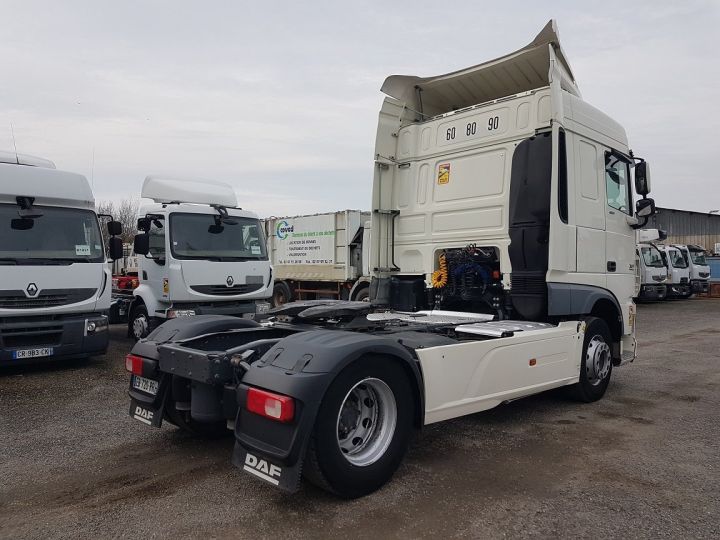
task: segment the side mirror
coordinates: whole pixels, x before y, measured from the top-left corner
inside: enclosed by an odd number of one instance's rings
[[[635,167],[635,189],[638,194],[644,197],[649,194],[651,189],[650,180],[650,172],[649,165],[646,161],[638,162]]]
[[[109,251],[109,255],[110,259],[114,261],[123,258],[123,246],[121,238],[115,236],[111,236],[108,241]]]
[[[116,221],[109,221],[107,224],[107,230],[109,235],[112,236],[120,236],[122,233],[122,226],[120,222]]]
[[[637,201],[636,204],[636,216],[639,218],[648,218],[656,213],[655,203],[653,199],[649,198],[645,198]]]
[[[148,233],[143,233],[135,235],[134,240],[134,252],[139,255],[148,255],[149,251],[149,242],[150,238]]]
[[[143,218],[139,218],[137,222],[137,229],[145,232],[149,231],[151,224],[150,218],[144,217]]]

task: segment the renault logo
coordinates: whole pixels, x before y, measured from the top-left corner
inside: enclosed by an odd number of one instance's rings
[[[228,276],[226,280],[226,283],[228,287],[232,287],[234,282],[232,276]]]
[[[26,293],[28,297],[34,297],[38,294],[39,290],[36,284],[35,283],[31,283],[27,286],[26,291]]]

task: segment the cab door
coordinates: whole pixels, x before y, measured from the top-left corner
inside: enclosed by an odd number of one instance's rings
[[[633,215],[633,206],[630,176],[630,162],[623,156],[607,148],[604,155],[605,168],[604,173],[605,185],[606,241],[605,250],[606,260],[607,282],[608,289],[614,294],[621,304],[634,295],[636,270],[635,247],[635,230],[631,227],[636,221]]]

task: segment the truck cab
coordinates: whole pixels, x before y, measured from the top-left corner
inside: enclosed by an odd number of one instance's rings
[[[667,285],[667,298],[688,298],[692,293],[690,287],[690,275],[688,262],[683,255],[681,250],[671,245],[657,245],[664,262],[667,274],[666,287]]]
[[[674,246],[680,250],[687,264],[688,264],[691,294],[700,293],[707,293],[709,288],[710,268],[706,259],[706,252],[703,247],[695,245],[684,245],[674,244]]]
[[[61,360],[105,353],[108,343],[108,319],[106,313],[110,306],[111,278],[98,216],[95,211],[93,194],[86,178],[78,174],[57,170],[51,160],[2,152],[0,156],[0,319],[0,367],[49,360]],[[120,257],[122,248],[120,238],[111,235],[110,254],[112,258]],[[113,221],[108,224],[108,232],[114,235],[120,234],[119,223]]]
[[[666,296],[667,292],[665,282],[667,279],[667,271],[660,251],[651,243],[637,243],[637,253],[641,283],[638,300],[663,300]]]
[[[273,278],[262,227],[257,214],[238,208],[235,193],[231,186],[217,182],[181,180],[149,176],[144,183],[141,196],[154,202],[141,207],[138,222],[139,234],[135,236],[134,251],[139,261],[139,284],[133,291],[134,298],[129,309],[128,332],[131,337],[142,339],[165,320],[202,314],[217,314],[252,317],[257,311],[269,308],[268,299],[271,295]]]

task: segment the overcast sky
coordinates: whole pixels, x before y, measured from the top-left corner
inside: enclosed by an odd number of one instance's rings
[[[93,176],[96,200],[117,200],[139,194],[142,181],[148,173],[215,179],[234,184],[242,206],[265,215],[283,215],[369,207],[374,139],[383,79],[389,74],[437,75],[495,58],[526,45],[550,18],[557,18],[561,41],[585,99],[625,125],[634,152],[652,163],[653,195],[659,205],[702,211],[720,208],[718,135],[720,128],[720,55],[716,39],[720,21],[720,1],[487,2],[387,1],[376,2],[106,1],[2,1],[3,31],[0,40],[0,149],[12,150],[11,122],[19,151],[53,159],[59,168]]]

